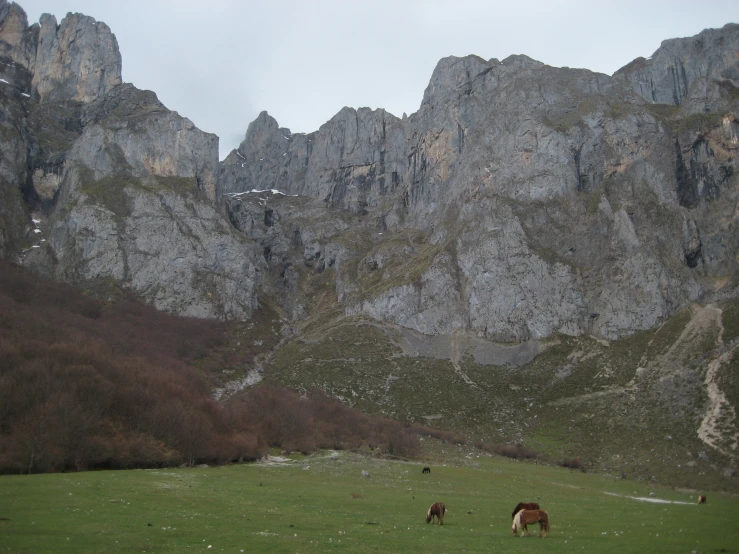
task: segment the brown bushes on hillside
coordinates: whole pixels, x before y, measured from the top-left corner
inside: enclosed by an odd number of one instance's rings
[[[153,467],[184,463],[215,463],[259,457],[269,446],[308,453],[318,448],[357,448],[365,446],[398,456],[412,456],[418,447],[417,430],[388,419],[370,417],[318,392],[305,396],[274,385],[264,385],[235,396],[222,406],[211,398],[207,381],[189,364],[225,343],[225,323],[166,315],[131,299],[105,306],[68,286],[40,279],[0,259],[0,472],[30,472],[114,468]]]
[[[466,439],[462,436],[452,432],[449,432],[431,428],[414,423],[411,425],[411,429],[414,433],[419,435],[437,439],[448,443],[462,445],[466,443]]]
[[[287,451],[297,451],[308,453],[322,448],[341,449],[355,449],[365,446],[390,454],[403,457],[413,456],[418,449],[418,439],[411,429],[393,420],[365,415],[319,391],[315,391],[305,396],[275,384],[264,384],[229,399],[225,405],[231,419],[237,427],[247,429],[260,439],[262,446],[277,447]]]
[[[564,458],[558,465],[566,468],[575,469],[584,472],[586,468],[579,458]]]
[[[475,442],[475,447],[488,452],[492,452],[502,456],[517,459],[534,459],[538,458],[538,453],[532,449],[519,444],[514,445],[504,444],[487,445],[483,443],[484,442],[479,440]]]
[[[222,323],[186,318],[176,318],[130,300],[106,307],[66,285],[40,279],[0,260],[0,472],[28,472],[94,468],[145,467],[200,461],[215,462],[260,456],[255,437],[229,427],[224,410],[209,397],[208,385],[187,363],[223,339]]]

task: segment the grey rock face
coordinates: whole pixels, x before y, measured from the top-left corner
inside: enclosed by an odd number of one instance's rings
[[[82,283],[90,280],[115,279],[160,309],[183,315],[217,318],[248,319],[258,304],[258,292],[269,286],[261,278],[267,267],[254,242],[233,229],[214,206],[219,140],[163,106],[153,93],[120,83],[121,60],[115,38],[106,25],[80,14],[69,14],[58,27],[53,16],[43,15],[41,24],[28,28],[25,15],[19,6],[0,1],[0,52],[7,83],[0,83],[4,129],[0,152],[0,256],[17,256],[27,267],[67,281]]]
[[[26,14],[18,4],[4,0],[0,0],[0,57],[6,58],[4,72],[7,73],[7,63],[16,64],[28,70],[33,70],[35,62],[38,27],[29,28]],[[13,80],[9,80],[11,84],[16,84]]]
[[[234,227],[254,240],[260,247],[264,261],[267,265],[271,284],[277,301],[292,320],[298,320],[307,316],[311,303],[315,300],[305,291],[304,280],[319,276],[328,270],[337,276],[337,288],[340,294],[344,264],[354,258],[355,252],[346,246],[343,240],[343,234],[351,229],[351,222],[347,214],[328,209],[320,202],[304,197],[292,197],[269,191],[226,195],[223,200],[228,219]]]
[[[41,102],[73,101],[86,103],[104,96],[110,90],[121,83],[121,58],[116,39],[107,25],[83,14],[68,14],[58,25],[55,16],[43,14],[39,23],[29,27],[26,14],[16,3],[0,0],[0,57],[5,59],[3,72],[8,73],[8,65],[24,68],[31,79],[31,83],[5,79],[27,94],[33,92]]]
[[[55,16],[45,14],[41,17],[34,71],[33,86],[41,101],[73,100],[86,103],[101,97],[121,82],[121,58],[116,39],[108,26],[101,22],[96,22],[93,18],[79,14],[68,14],[58,26]]]
[[[692,113],[707,111],[714,111],[718,85],[739,87],[739,62],[736,53],[739,48],[739,25],[731,23],[720,29],[708,29],[691,38],[664,40],[657,51],[648,59],[638,58],[614,74],[615,78],[628,81],[636,92],[646,100],[653,103],[679,105],[687,99],[693,100]]]
[[[29,32],[25,12],[16,4],[0,0],[0,257],[10,257],[32,246],[33,225],[29,218],[22,194],[22,189],[26,183],[28,175],[27,149],[22,122],[27,112],[32,75],[26,67],[31,64],[36,51],[33,46],[33,34]]]
[[[274,119],[264,112],[249,126],[246,138],[239,148],[231,153],[222,164],[219,182],[221,194],[251,190],[274,189],[324,200],[327,205],[363,214],[382,197],[398,188],[401,174],[407,164],[404,154],[405,141],[400,120],[383,110],[374,111],[364,108],[357,111],[345,107],[317,132],[309,135],[293,134],[287,129],[279,127]]]
[[[82,166],[75,166],[66,174],[64,186],[74,188],[63,210],[52,220],[49,243],[58,261],[56,277],[72,281],[111,278],[122,282],[157,308],[182,315],[213,318],[248,319],[258,304],[257,294],[260,289],[263,263],[252,242],[233,230],[206,200],[198,189],[194,178],[150,176],[145,178],[123,175],[95,180],[92,172]]]
[[[105,278],[119,280],[160,309],[188,316],[248,319],[257,305],[257,293],[262,287],[261,272],[265,265],[253,242],[235,231],[215,209],[211,199],[215,191],[215,169],[217,165],[217,137],[200,131],[188,120],[166,109],[151,92],[138,90],[130,85],[119,85],[102,98],[84,105],[80,112],[81,131],[67,150],[49,230],[49,247],[57,261],[53,268],[55,276],[71,282]]]
[[[215,135],[203,132],[196,128],[191,121],[165,108],[151,91],[140,91],[128,83],[112,89],[106,96],[86,106],[83,115],[84,131],[69,152],[70,161],[80,163],[93,170],[96,179],[108,174],[124,171],[138,177],[150,175],[189,177],[195,178],[200,189],[211,199],[215,199],[215,185],[218,161],[218,139]]]
[[[727,227],[732,219],[729,206],[737,196],[736,104],[737,25],[729,25],[691,38],[666,41],[650,62],[636,62],[611,77],[582,70],[552,68],[523,56],[487,61],[474,56],[442,59],[436,67],[418,113],[399,120],[382,111],[344,109],[313,134],[293,136],[265,113],[249,126],[245,141],[221,166],[219,189],[229,193],[272,188],[317,199],[329,209],[345,210],[360,217],[351,225],[358,234],[376,237],[368,242],[355,241],[350,255],[366,261],[353,272],[334,271],[337,297],[349,315],[360,312],[431,335],[469,328],[490,339],[510,341],[544,337],[556,332],[571,334],[592,333],[610,339],[653,326],[690,301],[716,293],[736,269],[737,241]],[[420,233],[419,243],[406,252],[387,250],[387,237],[400,237],[410,232]],[[337,235],[320,240],[310,248],[319,256],[339,240]],[[666,79],[670,74],[684,74],[679,95]],[[652,108],[650,102],[683,103],[677,108]],[[723,111],[697,119],[690,115],[709,108]],[[381,273],[388,286],[376,285],[372,272]],[[388,269],[394,263],[405,269]]]

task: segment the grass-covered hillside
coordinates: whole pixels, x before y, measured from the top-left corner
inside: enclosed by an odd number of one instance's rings
[[[520,444],[535,451],[541,459],[555,464],[570,461],[587,470],[651,482],[699,488],[738,490],[737,466],[739,426],[735,412],[739,406],[739,303],[735,302],[687,308],[657,328],[611,342],[586,337],[557,336],[547,340],[516,345],[496,345],[462,333],[450,336],[424,336],[362,317],[339,317],[309,325],[273,355],[269,374],[287,386],[302,390],[319,388],[361,410],[409,422],[430,423],[439,428],[459,433],[481,446]]]
[[[709,492],[707,505],[697,505],[697,493],[482,455],[460,448],[425,441],[429,453],[416,463],[381,460],[349,453],[295,456],[288,462],[268,464],[242,464],[213,468],[111,471],[0,477],[0,553],[25,553],[224,552],[324,553],[329,552],[494,552],[507,553],[540,552],[555,553],[732,552],[739,542],[735,518],[739,505],[736,497]],[[547,538],[537,539],[538,525],[530,525],[531,537],[512,538],[511,511],[522,500],[538,502],[550,515],[551,529]],[[443,526],[426,524],[424,518],[431,503],[442,500],[448,508]],[[423,465],[431,466],[431,474],[421,474]]]

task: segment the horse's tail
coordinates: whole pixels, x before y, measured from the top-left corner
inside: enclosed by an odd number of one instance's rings
[[[550,528],[550,523],[548,513],[545,511],[541,510],[542,524],[543,530],[544,528],[545,533],[548,533]]]
[[[442,515],[444,515],[446,511],[446,508],[444,503],[441,503],[441,511]]]

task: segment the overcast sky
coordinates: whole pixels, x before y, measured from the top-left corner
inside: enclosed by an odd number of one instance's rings
[[[705,29],[739,21],[739,0],[515,0],[511,1],[455,0],[319,0],[315,1],[267,0],[18,0],[33,24],[45,12],[54,14],[59,22],[69,12],[80,12],[107,23],[117,37],[123,60],[123,79],[140,88],[153,90],[167,107],[192,120],[201,129],[219,135],[221,159],[242,141],[248,125],[264,109],[294,132],[314,132],[344,106],[382,108],[398,116],[416,112],[435,65],[442,56],[472,54],[501,60],[512,54],[524,54],[553,66],[580,67],[611,74],[638,56],[650,57],[664,39],[691,36]]]

